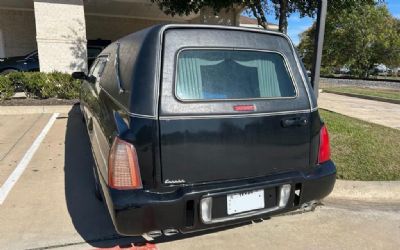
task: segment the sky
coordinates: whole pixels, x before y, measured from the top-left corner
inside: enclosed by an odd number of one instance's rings
[[[306,17],[302,18],[296,13],[292,15],[291,15],[288,20],[288,34],[296,46],[299,42],[299,34],[306,30],[311,26],[314,21],[314,19]],[[389,10],[393,16],[400,19],[400,0],[387,0],[385,1],[387,5]],[[268,16],[268,21],[272,23],[279,23],[277,22],[279,21],[275,20],[273,14],[272,16]]]

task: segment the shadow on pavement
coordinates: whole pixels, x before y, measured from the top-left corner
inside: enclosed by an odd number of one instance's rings
[[[133,244],[142,244],[146,241],[141,237],[128,237],[120,236],[115,230],[110,217],[103,203],[96,199],[94,192],[94,182],[92,168],[94,163],[90,146],[90,141],[80,110],[79,105],[75,105],[69,113],[65,138],[65,164],[64,168],[65,174],[65,189],[67,208],[75,228],[84,241],[97,248],[108,248],[116,246],[125,246]],[[154,243],[158,243],[174,241],[229,229],[244,225],[243,223],[238,225],[189,234],[157,238]]]
[[[115,230],[108,212],[102,202],[97,199],[94,194],[94,184],[92,168],[93,161],[89,138],[85,125],[82,120],[82,116],[78,105],[75,105],[68,115],[68,120],[65,138],[65,163],[64,167],[65,177],[65,190],[67,207],[74,226],[81,237],[88,243],[95,247],[112,247],[116,245],[134,242],[143,242],[143,237],[125,237],[118,235]]]

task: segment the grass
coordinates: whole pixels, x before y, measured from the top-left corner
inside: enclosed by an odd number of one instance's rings
[[[355,87],[327,87],[322,90],[327,91],[325,92],[339,93],[356,94],[371,97],[377,97],[394,100],[400,101],[400,90],[382,89],[369,88]]]
[[[320,110],[320,113],[327,125],[330,136],[332,159],[336,164],[338,172],[337,176],[340,179],[353,180],[374,181],[400,180],[400,130],[393,129],[378,125],[373,124],[325,110]]]

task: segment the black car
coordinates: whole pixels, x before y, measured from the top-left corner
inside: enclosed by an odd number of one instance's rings
[[[24,56],[11,57],[7,58],[0,58],[0,74],[7,74],[11,72],[22,71],[24,72],[29,71],[40,71],[38,54],[37,50],[36,50]],[[87,48],[88,62],[88,67],[90,67],[93,63],[96,58],[101,52],[105,47],[111,43],[111,41],[98,39],[99,40],[89,40]]]
[[[6,74],[11,72],[22,71],[39,71],[39,65],[38,52],[34,51],[24,56],[11,57],[7,58],[0,58],[0,74]]]
[[[316,100],[303,67],[290,40],[281,33],[232,27],[195,25],[163,25],[152,27],[127,36],[110,45],[100,54],[87,75],[82,72],[74,72],[73,77],[84,80],[81,89],[81,108],[87,126],[95,161],[94,172],[97,194],[104,199],[117,231],[123,235],[146,235],[153,237],[198,231],[264,218],[294,210],[312,204],[328,195],[334,188],[336,169],[330,158],[330,149],[327,129],[319,115]]]

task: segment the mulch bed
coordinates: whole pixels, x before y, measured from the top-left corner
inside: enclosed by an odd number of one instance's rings
[[[68,100],[62,99],[53,98],[45,99],[39,99],[27,98],[25,99],[15,99],[0,101],[0,106],[41,106],[62,105],[72,105],[77,103],[80,101],[77,99]]]

